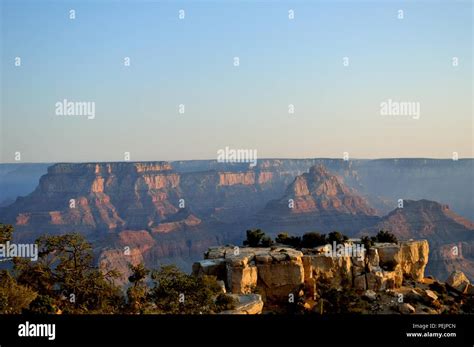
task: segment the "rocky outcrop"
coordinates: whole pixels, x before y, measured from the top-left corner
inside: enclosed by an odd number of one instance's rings
[[[418,239],[423,238],[429,240],[431,249],[430,260],[427,267],[428,273],[444,280],[453,270],[462,269],[470,276],[474,276],[474,243],[472,239],[474,231],[474,223],[456,214],[447,206],[434,201],[422,200],[417,201],[403,200],[403,208],[397,208],[386,216],[374,227],[364,230],[360,234],[374,234],[380,230],[390,231],[400,239]],[[409,255],[416,257],[416,253]]]
[[[286,247],[254,248],[246,247],[240,248],[231,246],[210,248],[205,255],[205,260],[195,263],[193,267],[194,276],[211,275],[224,281],[228,291],[235,294],[246,294],[257,292],[261,294],[264,302],[286,301],[297,296],[303,288],[308,297],[316,298],[318,286],[340,290],[351,288],[358,290],[382,291],[401,287],[404,280],[419,280],[424,278],[424,271],[428,258],[428,244],[426,240],[420,241],[407,241],[397,244],[377,244],[367,251],[355,243],[347,243],[344,248],[348,255],[333,253],[330,245],[309,249],[297,250]]]
[[[405,277],[420,281],[424,276],[425,269],[428,262],[429,252],[429,246],[426,240],[420,241],[403,241],[396,244],[384,243],[386,244],[376,244],[374,248],[377,249],[380,260],[380,265],[383,267],[387,266],[389,267],[400,266],[402,272]]]
[[[204,262],[195,263],[193,267],[193,273],[196,275],[204,274],[213,275],[225,281],[228,291],[237,294],[246,294],[254,292],[257,288],[265,300],[270,299],[280,299],[286,297],[291,293],[297,292],[304,281],[304,272],[302,259],[303,253],[290,248],[251,248],[223,247],[221,248],[213,248],[208,251]]]

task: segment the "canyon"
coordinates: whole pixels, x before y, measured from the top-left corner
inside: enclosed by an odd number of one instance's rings
[[[261,228],[271,236],[283,231],[296,235],[311,231],[326,233],[337,230],[350,236],[371,235],[382,229],[391,231],[401,240],[425,238],[430,242],[431,255],[426,272],[444,279],[453,271],[462,267],[469,279],[474,277],[473,214],[473,160],[399,159],[364,160],[314,159],[260,159],[255,167],[245,163],[220,163],[216,161],[134,162],[34,164],[0,164],[0,202],[0,222],[14,224],[16,241],[30,242],[45,233],[81,232],[93,243],[98,261],[106,266],[116,266],[123,271],[125,280],[129,263],[145,262],[150,268],[166,263],[174,263],[187,271],[209,246],[241,243],[248,228]],[[403,210],[396,206],[401,198],[404,202]]]

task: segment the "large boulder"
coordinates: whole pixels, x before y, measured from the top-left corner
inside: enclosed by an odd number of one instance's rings
[[[374,247],[376,249],[379,256],[380,267],[393,271],[398,264],[401,268],[401,270],[404,277],[418,281],[424,279],[424,271],[428,262],[429,248],[428,242],[425,240],[421,240],[417,241],[402,241],[397,244],[391,243],[376,243]]]
[[[257,257],[256,265],[258,272],[258,281],[257,286],[263,295],[265,300],[271,299],[280,300],[288,299],[290,293],[296,295],[304,283],[304,271],[302,257],[302,253],[291,249],[278,249],[268,253],[269,256],[261,256]]]
[[[236,294],[248,294],[256,290],[261,292],[265,300],[270,299],[280,300],[287,299],[289,294],[297,292],[304,283],[304,274],[302,258],[302,252],[289,248],[282,247],[264,248],[258,248],[244,247],[237,249],[229,247],[224,250],[213,250],[213,254],[220,255],[224,254],[225,270],[225,279],[229,292]]]
[[[257,268],[253,262],[251,256],[240,255],[225,259],[226,267],[226,280],[228,288],[231,293],[238,294],[248,294],[252,293],[255,289],[257,285]]]
[[[318,282],[323,282],[335,288],[352,287],[352,261],[350,256],[343,256],[339,257],[329,256],[321,254],[322,255],[304,255],[303,258],[304,270],[305,278],[313,278]]]
[[[462,271],[453,271],[446,282],[447,285],[452,288],[461,293],[466,293],[469,288],[470,284],[469,280]]]
[[[428,262],[429,250],[429,245],[427,240],[420,240],[418,241],[404,241],[400,242],[400,248],[401,254],[400,258],[400,263],[404,277],[412,279],[419,281],[424,278],[424,273],[426,266]]]

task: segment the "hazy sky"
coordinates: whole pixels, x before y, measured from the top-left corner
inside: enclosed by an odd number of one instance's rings
[[[215,159],[220,148],[256,149],[259,157],[342,157],[344,151],[355,158],[414,157],[450,158],[457,151],[460,157],[473,157],[473,90],[472,85],[473,1],[71,1],[36,1],[3,0],[1,10],[2,73],[1,162],[14,162],[15,152],[21,152],[21,160],[30,162],[85,161],[123,161],[124,152],[130,152],[132,160]],[[63,100],[95,102],[95,117],[56,114],[56,103]],[[419,107],[420,115],[381,115],[381,103],[389,101],[412,102]],[[185,19],[179,19],[179,9],[185,10]],[[15,57],[21,57],[21,66],[15,66]],[[130,57],[130,66],[124,66],[124,57]],[[294,9],[294,19],[289,19],[289,9]],[[240,66],[234,66],[234,57],[239,57]],[[69,19],[71,9],[75,10],[75,19]],[[179,104],[184,104],[184,114],[179,113]],[[294,105],[294,114],[289,113],[289,103]],[[344,57],[349,57],[349,66],[344,66]],[[458,66],[453,66],[453,57],[457,57]]]

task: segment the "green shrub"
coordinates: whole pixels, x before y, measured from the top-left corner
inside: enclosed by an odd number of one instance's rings
[[[374,244],[374,240],[368,236],[363,236],[361,239],[361,243],[363,244],[365,249],[367,250],[371,248]]]
[[[304,248],[312,248],[324,245],[328,243],[325,234],[320,234],[316,232],[308,232],[303,235],[301,245]]]
[[[275,240],[278,244],[279,243],[297,248],[300,248],[301,246],[301,237],[295,236],[290,236],[286,233],[280,233]]]
[[[18,284],[16,280],[12,277],[8,271],[2,270],[0,273],[0,314],[17,314],[21,313],[23,309],[27,308],[33,300],[37,297],[37,293],[28,287]]]
[[[348,240],[348,237],[340,233],[340,232],[335,231],[330,233],[329,233],[327,237],[327,243],[333,244],[331,243],[335,242],[338,243],[338,244]]]
[[[375,237],[374,237],[371,239],[375,242],[386,243],[397,243],[398,241],[397,237],[394,234],[387,231],[380,230]]]
[[[261,240],[260,245],[262,247],[271,247],[269,246],[273,245],[273,243],[272,239],[268,236],[264,236]]]
[[[152,278],[154,282],[154,286],[149,296],[159,313],[168,314],[203,314],[216,312],[215,296],[219,293],[220,288],[215,278],[207,276],[200,277],[196,277],[183,273],[174,265],[161,266],[160,270],[152,271]]]
[[[260,229],[254,229],[252,230],[247,230],[246,233],[246,240],[244,240],[243,244],[247,246],[254,247],[267,247],[272,246],[273,242],[270,237],[266,236],[264,232]]]

